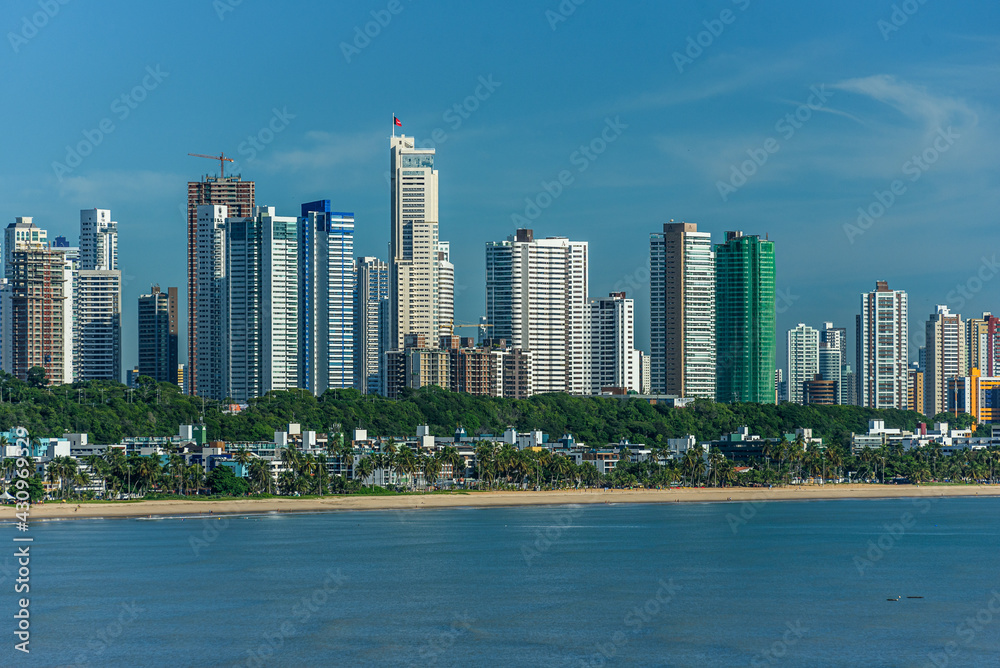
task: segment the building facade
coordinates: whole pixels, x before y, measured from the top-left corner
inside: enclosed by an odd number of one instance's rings
[[[391,346],[398,350],[404,349],[404,335],[417,334],[436,344],[440,328],[439,318],[438,235],[438,172],[434,167],[435,149],[416,149],[413,137],[404,136],[392,137],[390,160],[391,217],[389,254],[390,276]]]
[[[198,379],[199,360],[211,358],[211,352],[206,355],[199,355],[199,343],[204,340],[212,340],[215,333],[210,333],[204,337],[199,335],[199,315],[205,312],[199,305],[199,286],[204,285],[205,278],[200,273],[203,263],[199,217],[199,207],[205,205],[217,205],[226,207],[226,212],[222,214],[222,223],[227,216],[244,218],[254,215],[255,197],[255,185],[253,181],[243,181],[240,176],[221,177],[205,176],[202,181],[188,182],[187,213],[187,287],[188,304],[187,361],[185,372],[189,393],[198,395],[201,385]],[[208,380],[203,384],[207,391],[221,388],[221,377]],[[208,295],[213,304],[218,301],[217,295]],[[217,373],[213,368],[208,374]]]
[[[193,351],[189,348],[189,363],[185,370],[185,374],[191,394],[221,400],[225,395],[228,371],[226,367],[224,317],[226,282],[226,220],[228,216],[228,207],[221,205],[203,205],[197,207],[196,283],[192,292],[197,296],[188,306],[192,309],[195,332]]]
[[[788,401],[799,404],[804,404],[803,384],[807,381],[812,381],[819,372],[819,331],[800,322],[796,327],[788,331],[787,336],[788,370]]]
[[[437,257],[438,265],[438,307],[439,336],[451,335],[453,331],[455,301],[455,268],[450,256],[450,243],[445,241],[439,241]]]
[[[925,326],[926,338],[926,365],[924,379],[924,404],[925,414],[931,417],[947,410],[948,379],[967,376],[966,329],[959,314],[952,314],[946,305],[938,305],[935,313],[931,314]]]
[[[298,351],[299,331],[298,218],[276,216],[274,207],[258,207],[255,216],[248,218],[227,218],[226,223],[225,303],[224,312],[225,342],[224,352],[227,372],[225,395],[239,403],[261,396],[272,390],[296,389],[299,380]]]
[[[877,281],[875,290],[861,295],[861,311],[857,317],[857,361],[858,397],[859,405],[871,408],[895,408],[905,411],[908,406],[909,386],[908,363],[908,300],[906,291],[891,290],[886,281]]]
[[[100,269],[88,270],[81,269],[78,274],[78,285],[76,289],[76,306],[75,333],[77,341],[76,350],[77,359],[74,365],[74,378],[81,381],[94,380],[106,380],[121,381],[121,271]]]
[[[153,285],[149,294],[138,297],[138,373],[152,378],[158,382],[167,382],[178,384],[178,291],[176,287],[169,287],[166,292],[162,292],[159,285]]]
[[[88,209],[80,211],[80,270],[118,270],[117,223],[111,220],[111,211],[104,209]]]
[[[590,394],[592,387],[590,306],[587,299],[588,267],[588,244],[559,237],[535,239],[532,230],[521,229],[504,244],[487,244],[487,263],[493,266],[487,270],[488,319],[494,339],[503,338],[512,347],[531,353],[533,393],[566,392],[574,394]],[[501,311],[509,290],[509,312]]]
[[[775,401],[773,383],[776,358],[775,265],[774,242],[736,232],[726,232],[726,242],[715,246],[716,276],[716,400],[723,403],[743,402],[770,403]]]
[[[634,348],[634,300],[626,298],[625,292],[615,292],[604,298],[591,300],[591,358],[592,394],[599,394],[606,388],[617,388],[640,393],[642,384],[641,353]]]
[[[22,380],[26,380],[28,372],[32,367],[44,367],[49,383],[62,384],[73,382],[72,358],[65,341],[66,329],[65,258],[62,251],[29,243],[5,249],[7,282],[2,293],[2,334],[0,338],[0,368]]]
[[[328,390],[352,387],[355,382],[355,280],[354,255],[354,214],[349,212],[333,212],[329,199],[302,204],[299,226],[298,286],[300,303],[298,355],[299,375],[298,386],[309,390],[317,396]]]
[[[386,349],[384,331],[387,325],[382,321],[389,294],[389,275],[387,263],[375,257],[366,256],[355,259],[354,306],[354,387],[365,394],[383,394],[381,375]]]
[[[709,233],[697,231],[697,224],[669,222],[663,225],[663,232],[650,234],[650,330],[651,358],[650,379],[652,392],[687,397],[715,398],[716,388],[716,309],[715,258]]]

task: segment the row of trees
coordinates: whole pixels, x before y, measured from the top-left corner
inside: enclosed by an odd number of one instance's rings
[[[0,371],[0,429],[19,424],[36,434],[57,435],[67,432],[87,432],[94,443],[117,443],[124,437],[172,435],[180,424],[205,423],[211,438],[231,442],[269,440],[289,422],[298,422],[306,429],[324,432],[333,424],[367,428],[372,435],[412,435],[418,425],[429,425],[434,436],[448,436],[461,424],[471,434],[500,434],[510,425],[523,432],[535,429],[554,435],[570,433],[582,442],[601,445],[626,437],[633,442],[662,446],[666,439],[694,435],[700,440],[710,440],[745,426],[764,437],[776,437],[807,426],[828,443],[846,444],[852,432],[866,432],[869,419],[883,419],[888,426],[913,430],[918,422],[930,422],[929,418],[910,411],[868,409],[855,406],[815,406],[751,404],[721,404],[701,399],[680,410],[639,400],[547,394],[520,400],[472,396],[432,387],[404,391],[401,399],[395,401],[350,390],[330,390],[317,397],[304,390],[274,391],[254,400],[239,414],[227,414],[224,409],[228,404],[182,394],[176,386],[141,376],[135,389],[110,381],[90,381],[69,385],[36,387]],[[959,426],[970,425],[972,417],[940,415],[931,419]]]

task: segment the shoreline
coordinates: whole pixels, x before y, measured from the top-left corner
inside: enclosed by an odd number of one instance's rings
[[[297,513],[531,506],[609,503],[698,503],[895,498],[1000,496],[1000,485],[923,486],[909,485],[830,484],[765,488],[678,488],[655,490],[607,490],[602,489],[538,491],[476,491],[467,493],[385,496],[347,495],[305,499],[283,498],[211,501],[206,499],[92,503],[78,502],[35,504],[30,509],[29,520],[62,519],[110,519],[114,518],[212,516],[270,513]],[[14,522],[15,505],[0,506],[0,522]]]

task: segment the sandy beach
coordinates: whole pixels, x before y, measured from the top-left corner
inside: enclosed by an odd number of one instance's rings
[[[467,507],[609,503],[658,503],[771,501],[916,497],[1000,496],[1000,485],[934,486],[842,484],[819,486],[795,486],[775,488],[708,488],[657,490],[576,490],[508,492],[504,491],[392,496],[336,496],[308,499],[285,498],[214,501],[202,499],[104,503],[50,502],[31,506],[30,520],[54,519],[117,518],[149,516],[168,516],[240,514],[275,512],[323,512],[369,510],[407,510]],[[14,520],[15,507],[0,506],[0,521]]]

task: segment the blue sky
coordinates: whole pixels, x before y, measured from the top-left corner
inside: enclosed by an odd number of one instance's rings
[[[441,239],[451,240],[457,287],[456,319],[473,322],[484,312],[483,244],[510,235],[527,209],[537,235],[589,240],[591,296],[623,288],[636,299],[638,348],[648,349],[648,235],[670,219],[695,222],[719,241],[732,228],[776,241],[779,299],[778,340],[799,321],[817,327],[826,319],[848,328],[851,354],[859,296],[881,278],[910,293],[910,326],[915,344],[934,304],[947,303],[967,316],[1000,308],[997,250],[1000,48],[1000,7],[994,2],[851,0],[835,3],[746,0],[611,3],[604,0],[491,3],[405,0],[331,3],[189,0],[160,3],[9,0],[3,8],[4,148],[0,171],[2,220],[33,215],[40,226],[78,242],[80,208],[110,208],[119,225],[120,258],[125,284],[125,368],[135,365],[136,298],[153,283],[185,289],[185,185],[218,165],[185,154],[226,152],[239,160],[238,172],[257,183],[258,202],[295,216],[299,203],[329,197],[337,210],[356,212],[356,253],[386,257],[388,237],[388,138],[392,112],[402,119],[404,132],[439,150]],[[555,199],[544,190],[565,170],[571,178]],[[76,165],[66,146],[96,144]],[[858,222],[858,207],[879,215]]]

